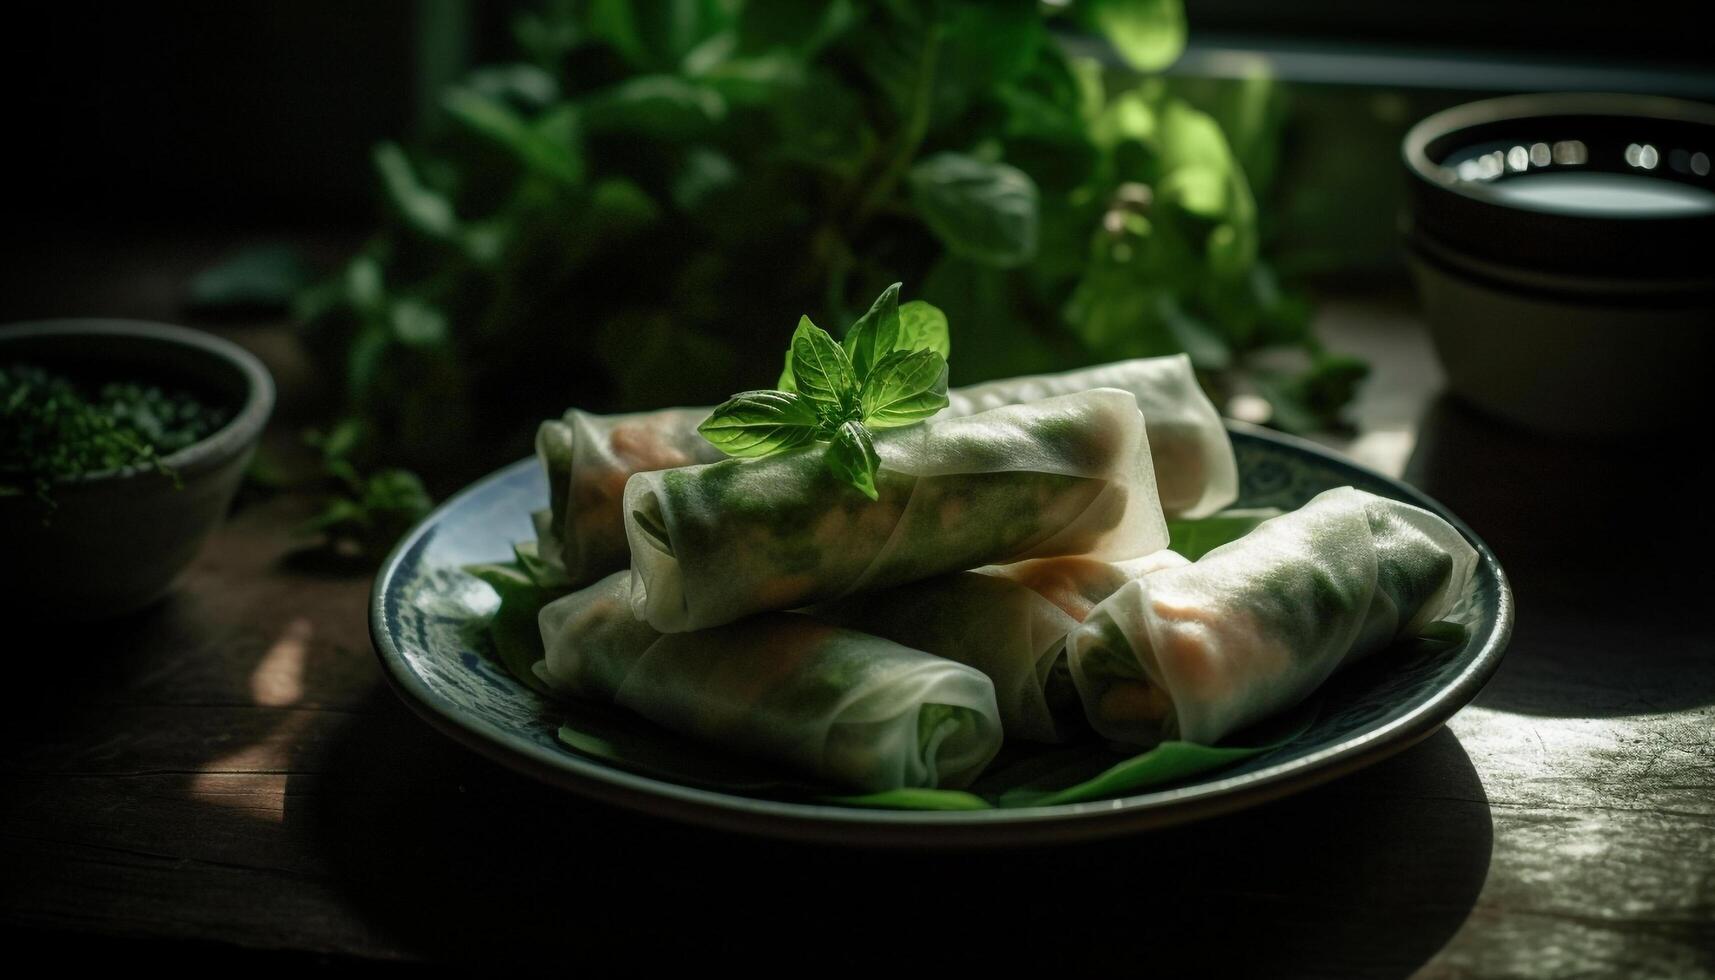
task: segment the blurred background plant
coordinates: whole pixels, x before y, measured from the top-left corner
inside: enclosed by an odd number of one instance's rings
[[[1269,422],[1292,431],[1333,427],[1365,368],[1322,348],[1309,330],[1309,303],[1281,285],[1264,255],[1271,231],[1256,200],[1277,162],[1281,108],[1268,81],[1224,88],[1222,98],[1200,108],[1157,73],[1179,56],[1187,33],[1179,0],[877,0],[552,0],[515,17],[516,61],[475,68],[442,89],[424,140],[376,145],[372,158],[387,220],[343,269],[296,296],[296,309],[316,356],[342,380],[341,473],[332,473],[326,524],[372,538],[394,518],[372,515],[360,463],[476,473],[525,452],[535,422],[573,405],[602,411],[703,403],[773,382],[781,344],[800,313],[844,325],[889,281],[947,311],[957,341],[953,384],[1185,350],[1220,403],[1238,391],[1266,399]],[[263,302],[306,273],[297,256],[277,251],[243,254],[198,278],[191,295],[208,306]]]

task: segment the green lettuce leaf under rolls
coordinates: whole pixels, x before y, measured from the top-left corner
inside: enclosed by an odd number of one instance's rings
[[[1156,493],[1142,417],[1127,392],[1101,389],[881,432],[874,441],[881,463],[874,501],[830,473],[818,445],[759,460],[736,460],[632,476],[626,491],[627,528],[632,557],[632,604],[637,616],[665,633],[717,626],[760,611],[793,608],[983,565],[1070,554],[1115,561],[1160,550],[1168,540]]]
[[[955,573],[889,589],[855,594],[809,610],[817,619],[881,637],[976,668],[993,681],[1002,725],[1008,738],[1047,743],[1061,743],[1089,731],[1066,658],[1066,639],[1090,608],[1134,577],[1185,562],[1172,552],[1164,551],[1142,558],[1113,564],[1080,557],[1049,558]]]
[[[583,585],[629,564],[622,499],[625,483],[632,474],[718,461],[725,457],[695,431],[713,409],[697,407],[605,416],[572,408],[561,419],[545,421],[538,431],[537,452],[549,479],[551,507],[534,515],[540,554],[574,583]],[[1199,387],[1187,356],[1136,359],[1059,374],[1011,378],[949,391],[949,405],[938,418],[960,417],[1010,405],[1102,387],[1118,388],[1132,395],[1144,416],[1163,510],[1168,517],[1201,517],[1231,503],[1237,495],[1237,472],[1231,444],[1216,410]]]
[[[1171,737],[1204,745],[1301,701],[1338,668],[1411,635],[1448,613],[1474,572],[1476,553],[1454,528],[1425,510],[1347,487],[1324,492],[1296,511],[1265,521],[1240,539],[1214,549],[1195,562],[1130,581],[1095,608],[1068,641],[1070,668],[1093,728],[1111,740],[1147,746]]]
[[[929,787],[962,787],[974,780],[999,749],[1002,735],[992,682],[976,670],[883,639],[821,623],[800,614],[772,613],[697,633],[662,634],[631,615],[628,573],[621,572],[543,607],[538,618],[546,655],[535,671],[554,691],[618,704],[681,734],[748,756],[779,762],[815,779],[866,792]]]

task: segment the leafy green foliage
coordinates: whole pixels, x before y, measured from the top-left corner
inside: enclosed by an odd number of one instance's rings
[[[1253,356],[1275,346],[1312,351],[1303,301],[1280,289],[1261,254],[1264,231],[1242,160],[1266,160],[1267,129],[1249,125],[1234,145],[1211,113],[1187,103],[1159,79],[1140,79],[1067,54],[1055,31],[1088,29],[1109,40],[1127,64],[1152,72],[1173,60],[1184,41],[1184,17],[1177,0],[1076,0],[1062,9],[1023,0],[599,0],[543,6],[516,21],[517,61],[478,68],[441,96],[445,124],[428,143],[378,146],[374,161],[387,224],[342,272],[299,298],[313,348],[343,384],[344,411],[364,420],[391,464],[480,468],[524,452],[533,420],[559,413],[570,398],[595,411],[697,403],[768,384],[783,312],[812,311],[821,323],[856,323],[840,338],[858,388],[816,390],[828,407],[854,395],[875,364],[895,349],[930,349],[946,328],[894,296],[868,315],[855,302],[902,278],[922,284],[922,299],[951,315],[966,335],[954,382],[1187,350],[1213,384],[1252,370]],[[1278,401],[1282,419],[1327,424],[1340,407],[1340,384],[1283,379],[1257,388]],[[777,387],[803,394],[792,354]]]
[[[396,468],[380,468],[364,474],[354,461],[366,440],[366,429],[359,420],[345,419],[326,433],[311,431],[304,437],[307,444],[320,452],[321,482],[328,487],[319,511],[297,529],[301,535],[320,535],[332,551],[361,559],[376,559],[412,526],[426,516],[434,504],[419,478],[412,472]]]
[[[909,304],[911,329],[906,332],[898,302],[899,282],[887,287],[862,317],[848,330],[844,346],[803,316],[793,336],[781,380],[782,389],[742,392],[717,407],[698,430],[713,445],[733,457],[762,457],[817,441],[830,443],[826,457],[829,470],[873,500],[879,498],[875,479],[881,465],[870,430],[906,425],[928,418],[947,406],[947,318],[940,310],[920,301]]]

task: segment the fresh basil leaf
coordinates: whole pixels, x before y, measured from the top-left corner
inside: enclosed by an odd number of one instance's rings
[[[1078,9],[1083,20],[1105,37],[1128,64],[1139,71],[1158,72],[1170,66],[1183,52],[1187,32],[1185,15],[1181,0],[1082,0]]]
[[[907,351],[927,350],[936,352],[945,358],[950,357],[950,337],[947,316],[942,310],[923,300],[915,300],[899,306],[899,333],[893,349]]]
[[[912,200],[927,225],[952,252],[995,267],[1011,267],[1025,263],[1036,255],[1039,220],[1038,190],[1029,175],[1004,163],[990,162],[958,153],[940,153],[915,164],[909,175]]]
[[[807,398],[795,392],[758,390],[740,393],[719,406],[698,428],[698,432],[713,445],[730,457],[759,457],[804,444],[814,437],[819,420],[814,404]]]
[[[847,421],[839,427],[828,450],[827,457],[829,468],[836,476],[852,485],[872,500],[879,499],[875,478],[881,465],[869,432],[860,422]]]
[[[791,369],[796,392],[812,402],[819,413],[832,419],[843,420],[850,417],[857,407],[857,383],[852,364],[845,350],[825,331],[815,325],[807,316],[802,316],[791,340]]]
[[[883,357],[864,383],[861,396],[864,424],[874,430],[907,425],[928,418],[948,406],[947,383],[948,371],[946,359],[933,350],[894,351]]]
[[[901,322],[898,295],[902,284],[894,283],[885,289],[872,304],[871,308],[850,327],[844,341],[844,348],[851,361],[854,377],[861,381],[866,378],[880,358],[895,349],[900,334]]]

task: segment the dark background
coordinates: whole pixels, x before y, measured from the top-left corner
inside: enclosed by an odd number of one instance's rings
[[[235,225],[366,229],[375,217],[368,150],[377,140],[407,138],[429,123],[433,91],[468,65],[505,59],[513,49],[507,25],[518,3],[463,3],[444,0],[309,1],[265,3],[189,0],[172,4],[64,2],[9,15],[0,53],[13,112],[9,127],[13,166],[6,221],[14,247],[69,223],[115,227]],[[1177,72],[1221,75],[1224,52],[1262,52],[1293,87],[1313,127],[1316,105],[1395,92],[1415,107],[1444,105],[1484,92],[1582,87],[1576,83],[1704,98],[1715,94],[1715,67],[1694,5],[1671,3],[1497,3],[1472,0],[1403,4],[1342,0],[1299,4],[1246,0],[1187,0],[1192,45]],[[1387,124],[1402,129],[1409,111]]]

